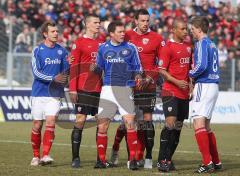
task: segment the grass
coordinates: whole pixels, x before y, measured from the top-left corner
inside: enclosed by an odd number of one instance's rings
[[[71,156],[70,136],[71,132],[72,124],[68,123],[62,123],[57,125],[56,132],[56,137],[52,148],[51,155],[56,161],[50,166],[45,166],[33,167],[29,166],[32,156],[32,151],[30,141],[31,122],[7,122],[3,123],[0,123],[0,175],[6,176],[9,175],[13,176],[30,175],[42,175],[46,176],[67,175],[128,175],[175,175],[193,175],[194,171],[201,162],[201,158],[195,142],[193,130],[189,124],[185,124],[181,137],[180,143],[174,156],[175,164],[178,170],[168,174],[159,173],[156,167],[156,160],[158,155],[159,141],[159,137],[162,125],[160,124],[156,124],[155,146],[153,152],[154,168],[150,170],[129,171],[126,167],[127,156],[126,153],[125,141],[121,142],[120,155],[120,165],[116,168],[101,170],[93,170],[96,158],[95,135],[95,128],[93,123],[86,124],[87,128],[84,130],[80,154],[81,158],[81,169],[74,169],[70,168]],[[240,141],[239,139],[240,125],[213,125],[212,129],[216,132],[219,151],[224,168],[222,172],[214,173],[210,175],[239,175],[240,171]],[[107,155],[110,155],[111,148],[117,125],[117,123],[111,123],[108,134],[109,138]]]

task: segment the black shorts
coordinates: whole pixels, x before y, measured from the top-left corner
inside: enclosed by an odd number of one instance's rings
[[[143,112],[144,113],[151,113],[155,110],[154,109],[156,102],[156,92],[136,92],[135,90],[134,95],[134,100],[135,106],[139,106],[139,107]]]
[[[99,101],[100,97],[100,93],[96,92],[92,92],[78,91],[78,100],[76,104],[75,105],[75,113],[78,114],[92,115],[93,116],[97,114],[98,112]]]
[[[163,109],[165,117],[166,119],[169,116],[173,116],[177,117],[178,122],[179,121],[183,121],[184,119],[188,119],[189,111],[189,100],[182,99],[175,97],[165,96],[167,97],[162,97],[163,107]]]

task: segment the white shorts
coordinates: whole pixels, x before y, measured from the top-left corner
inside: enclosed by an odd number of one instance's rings
[[[193,97],[190,103],[190,117],[194,119],[195,118],[204,117],[208,119],[211,119],[213,110],[217,100],[219,92],[219,89],[218,84],[212,83],[197,83],[194,88],[193,93]]]
[[[100,98],[99,106],[98,111],[98,118],[107,118],[112,119],[116,114],[117,110],[118,110],[121,116],[130,115],[135,115],[135,109],[134,105],[132,88],[128,87],[114,86],[103,86],[101,91]]]
[[[31,113],[34,120],[45,120],[46,116],[57,116],[60,110],[61,101],[60,98],[54,97],[32,97],[31,102]]]

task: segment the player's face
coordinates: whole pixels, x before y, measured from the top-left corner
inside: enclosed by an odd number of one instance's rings
[[[58,34],[59,32],[57,27],[55,26],[48,26],[48,32],[44,34],[46,38],[46,40],[51,41],[49,42],[56,43],[58,40]]]
[[[184,40],[186,37],[188,33],[187,30],[187,24],[185,23],[179,22],[176,27],[173,31],[177,37],[181,40]]]
[[[125,30],[124,26],[117,26],[115,30],[115,31],[110,33],[111,39],[113,42],[120,43],[124,41],[125,35]]]
[[[194,38],[197,39],[198,39],[199,33],[200,33],[200,29],[195,27],[196,26],[191,25],[191,32]]]
[[[100,28],[100,19],[96,17],[93,17],[89,18],[86,25],[87,29],[93,32],[94,33],[98,33]]]
[[[135,22],[138,28],[142,33],[146,33],[149,27],[149,22],[150,16],[148,15],[139,15],[139,17],[136,21],[135,19]]]

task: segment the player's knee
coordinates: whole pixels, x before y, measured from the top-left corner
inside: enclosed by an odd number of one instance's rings
[[[106,133],[109,125],[109,119],[98,119],[98,123],[97,121],[98,125],[98,132],[102,133]]]
[[[42,128],[43,122],[39,120],[34,120],[33,123],[33,127],[36,131],[40,131]]]
[[[174,119],[169,119],[171,118],[168,119],[167,117],[165,124],[166,127],[171,130],[175,128],[175,126],[176,120]]]

